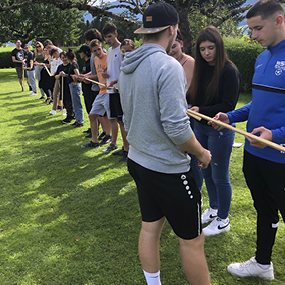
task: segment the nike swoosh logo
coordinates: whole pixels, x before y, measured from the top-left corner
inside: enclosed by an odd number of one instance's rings
[[[218,215],[214,215],[210,214],[209,217],[209,218],[213,219],[211,218],[216,218],[217,216]]]
[[[228,222],[225,226],[222,226],[218,225],[218,229],[220,230],[227,227],[229,224]]]

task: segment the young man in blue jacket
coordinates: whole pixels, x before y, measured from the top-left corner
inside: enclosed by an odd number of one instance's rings
[[[214,118],[227,123],[239,122],[247,120],[247,131],[260,137],[284,146],[285,142],[285,37],[284,8],[282,4],[275,0],[260,0],[250,9],[246,15],[248,25],[252,32],[252,38],[258,41],[260,45],[268,48],[257,59],[255,65],[255,71],[252,82],[252,101],[240,109],[227,113],[218,113]],[[267,146],[253,139],[246,137],[244,152],[243,170],[247,184],[251,192],[257,214],[257,246],[255,256],[246,262],[232,264],[227,267],[229,272],[240,277],[255,276],[270,280],[274,279],[273,265],[271,261],[271,256],[279,221],[278,210],[280,211],[284,221],[285,219],[285,153]],[[214,126],[218,131],[221,127]]]

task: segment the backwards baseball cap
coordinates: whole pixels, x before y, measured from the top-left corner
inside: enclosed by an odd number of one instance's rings
[[[79,53],[84,52],[82,53],[90,52],[90,49],[88,45],[82,45],[78,51],[75,52]]]
[[[26,44],[25,43],[24,48],[29,48],[29,46],[30,45]]]
[[[140,28],[134,31],[135,34],[150,34],[157,33],[168,28],[168,27],[172,25],[176,25],[179,21],[179,17],[177,12],[175,8],[171,5],[167,3],[163,2],[157,2],[157,3],[150,5],[145,11],[143,15],[143,27]]]

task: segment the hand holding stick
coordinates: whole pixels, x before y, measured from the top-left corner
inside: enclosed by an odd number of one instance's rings
[[[106,87],[107,86],[106,85],[97,81],[92,80],[88,78],[83,78],[86,80],[93,83],[103,86],[107,88],[108,89],[113,89],[113,87]]]
[[[262,138],[255,135],[242,130],[238,129],[227,124],[209,117],[200,113],[189,110],[187,110],[187,114],[196,116],[197,116],[208,121],[211,121],[218,125],[231,130],[237,133],[241,134],[254,140],[256,140],[266,145],[276,149],[282,152],[285,152],[285,147],[284,147],[273,142]]]

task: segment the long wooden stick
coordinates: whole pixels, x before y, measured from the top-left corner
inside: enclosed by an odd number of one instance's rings
[[[24,65],[22,65],[22,85],[23,93],[25,91],[24,88],[24,79],[25,81],[24,76]]]
[[[107,88],[108,89],[113,89],[113,87],[106,87],[107,86],[106,85],[97,81],[92,80],[87,78],[83,78],[86,80],[93,83],[103,86]]]
[[[205,115],[201,114],[197,112],[192,111],[188,109],[187,112],[190,116],[194,115],[199,117],[208,121],[212,121],[216,124],[222,126],[235,132],[251,138],[260,142],[266,145],[276,149],[282,152],[285,152],[285,147],[282,146],[275,143],[259,137],[250,133],[247,132],[239,129],[227,124],[220,121],[214,119]]]
[[[62,94],[61,98],[62,96],[61,100],[62,98],[61,107],[61,118],[63,121],[63,99],[64,93],[63,95],[64,89],[64,77],[62,77]],[[58,99],[60,102],[60,95]]]
[[[44,65],[44,67],[46,70],[49,76],[51,76],[51,74],[46,65]]]

